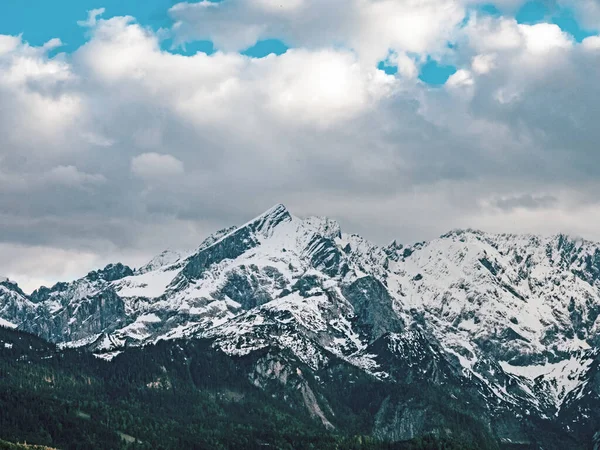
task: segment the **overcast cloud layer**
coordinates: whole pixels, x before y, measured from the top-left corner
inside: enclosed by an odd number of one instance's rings
[[[382,245],[395,238],[404,243],[429,239],[458,226],[505,232],[569,233],[599,240],[600,138],[600,35],[578,42],[553,24],[521,25],[509,14],[523,3],[517,0],[495,2],[507,15],[495,17],[477,12],[477,2],[450,0],[226,0],[220,3],[179,3],[169,11],[174,27],[154,33],[131,17],[104,17],[100,8],[81,21],[90,41],[71,54],[61,54],[59,37],[40,47],[31,47],[18,36],[0,36],[0,273],[18,281],[27,290],[62,279],[72,279],[108,262],[120,261],[136,266],[165,248],[194,248],[210,231],[243,222],[281,201],[296,215],[325,215],[338,219],[345,231],[356,232]],[[416,77],[428,57],[459,68],[441,88],[430,87]],[[186,56],[162,50],[161,40],[169,37],[178,45],[201,38],[214,41],[217,53]],[[589,30],[600,28],[600,5],[597,0],[562,1]],[[292,48],[285,53],[258,59],[242,56],[239,52],[266,38],[281,38]],[[394,76],[376,68],[380,60],[399,67]]]

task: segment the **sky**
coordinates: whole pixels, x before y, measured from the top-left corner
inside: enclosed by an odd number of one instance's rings
[[[338,220],[344,231],[357,233],[381,245],[395,239],[403,243],[432,239],[454,228],[476,228],[491,232],[552,234],[562,232],[599,241],[600,135],[600,0],[488,1],[468,0],[236,0],[179,2],[170,0],[1,0],[0,11],[0,274],[18,282],[27,291],[62,280],[74,279],[113,261],[138,266],[162,250],[195,248],[211,231],[244,222],[279,202],[297,216],[324,215]]]

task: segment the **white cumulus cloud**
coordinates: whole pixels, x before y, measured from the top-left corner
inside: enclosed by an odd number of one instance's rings
[[[595,229],[600,181],[599,131],[594,113],[600,100],[600,55],[597,35],[577,43],[553,24],[520,25],[510,16],[522,1],[504,0],[500,18],[465,12],[476,2],[455,0],[296,0],[276,3],[270,0],[226,1],[176,4],[169,13],[177,22],[171,32],[176,42],[204,38],[215,40],[216,54],[183,55],[165,51],[164,31],[155,32],[130,17],[107,17],[94,10],[83,23],[90,40],[71,54],[52,55],[58,39],[36,48],[17,36],[0,36],[0,236],[11,249],[51,249],[59,265],[63,254],[80,263],[45,273],[43,267],[27,264],[30,253],[1,260],[0,272],[16,279],[30,269],[32,280],[71,276],[109,260],[137,261],[169,247],[195,247],[205,234],[226,225],[241,223],[275,203],[284,202],[294,213],[330,215],[340,220],[344,229],[383,243],[396,237],[404,242],[431,238],[455,227],[480,227],[494,231],[566,231],[600,239]],[[432,59],[458,68],[442,88],[418,80],[421,65]],[[291,47],[285,54],[252,59],[237,52],[264,38],[280,38]],[[397,75],[387,75],[376,67],[380,60],[399,67]]]

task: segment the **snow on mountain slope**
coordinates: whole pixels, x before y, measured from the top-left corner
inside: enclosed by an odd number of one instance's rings
[[[338,281],[329,281],[333,287],[351,270],[344,264],[339,264],[344,258],[332,239],[340,238],[339,224],[325,218],[309,218],[304,220],[294,217],[280,204],[239,228],[223,230],[205,240],[196,252],[185,257],[169,252],[164,252],[136,272],[122,265],[111,266],[71,283],[59,283],[51,288],[41,288],[32,295],[37,319],[26,324],[25,328],[57,342],[79,341],[91,335],[106,333],[133,344],[171,335],[177,335],[177,331],[193,326],[208,329],[220,325],[247,310],[290,295],[299,280],[306,279],[308,283],[321,276],[323,284],[333,277]],[[149,321],[139,319],[149,314],[157,320]]]
[[[502,402],[539,410],[546,416],[555,414],[572,392],[585,391],[592,356],[589,350],[600,345],[600,245],[560,235],[546,238],[528,235],[495,235],[472,230],[454,231],[432,241],[405,247],[395,242],[382,249],[357,235],[343,234],[335,221],[323,217],[297,218],[280,204],[241,226],[224,229],[205,239],[196,249],[183,255],[167,250],[136,271],[120,264],[110,265],[73,282],[42,288],[27,298],[13,283],[0,282],[0,317],[64,346],[84,345],[98,353],[118,351],[120,347],[183,337],[210,337],[216,346],[233,355],[243,355],[268,347],[285,348],[316,371],[333,358],[340,358],[376,376],[385,378],[384,362],[368,351],[372,344],[389,335],[408,336],[404,331],[415,328],[437,341],[447,357],[461,367],[465,379],[475,379]]]
[[[597,343],[600,307],[596,261],[599,246],[585,241],[575,241],[561,235],[548,238],[533,236],[494,235],[468,230],[449,233],[436,240],[423,244],[391,266],[390,286],[403,308],[420,312],[434,335],[451,351],[457,353],[466,368],[472,371],[482,357],[499,361],[506,372],[526,378],[530,384],[540,375],[547,380],[556,408],[575,385],[568,381],[585,370],[587,361],[573,356]]]
[[[0,327],[11,328],[15,328],[18,326],[16,325],[11,323],[6,320],[0,318]]]
[[[19,288],[17,284],[7,278],[3,278],[0,282],[0,318],[6,323],[13,325],[18,325],[26,320],[31,320],[34,315],[35,306],[27,297],[23,291]]]
[[[568,359],[564,359],[558,362],[526,366],[513,366],[505,362],[500,362],[500,365],[505,372],[523,378],[532,390],[537,380],[538,385],[542,381],[550,386],[548,391],[552,396],[551,400],[555,405],[560,406],[569,394],[586,383],[585,374],[593,362],[593,358],[581,358],[585,355],[571,355]]]
[[[165,290],[173,280],[178,273],[174,270],[162,270],[162,265],[153,270],[140,272],[122,279],[114,283],[115,289],[121,297],[133,297],[156,298],[164,294]]]
[[[171,250],[165,250],[160,254],[155,257],[143,266],[135,271],[137,275],[138,274],[144,274],[150,272],[156,271],[162,268],[162,267],[171,265],[175,263],[182,258],[181,253]]]

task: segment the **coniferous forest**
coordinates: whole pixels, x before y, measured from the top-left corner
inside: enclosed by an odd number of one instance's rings
[[[477,449],[481,443],[458,438],[424,436],[408,442],[387,443],[368,436],[368,425],[364,417],[368,412],[368,399],[357,399],[358,404],[351,405],[342,427],[327,431],[304,410],[292,407],[289,403],[253,386],[243,374],[243,364],[214,351],[204,342],[164,342],[141,349],[131,349],[109,363],[83,351],[73,350],[60,350],[33,335],[2,328],[0,334],[0,392],[0,449],[38,448],[31,444],[63,449],[358,449]]]

